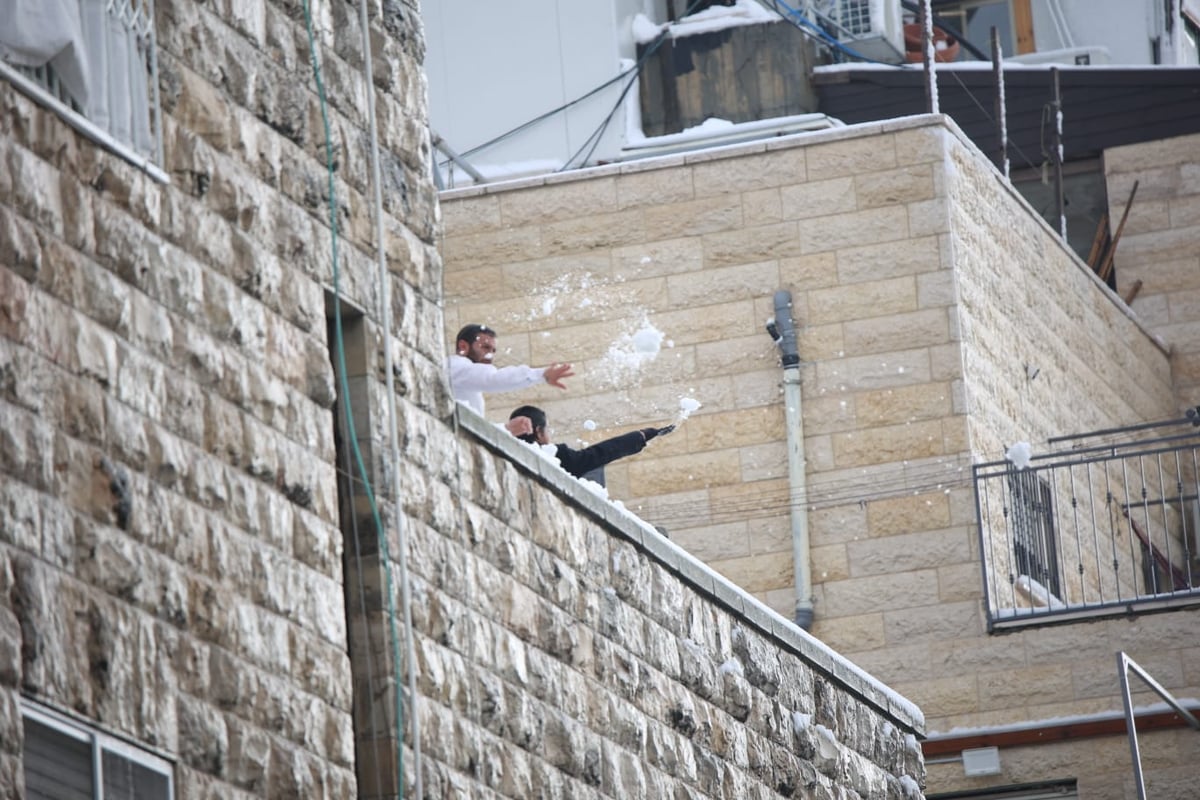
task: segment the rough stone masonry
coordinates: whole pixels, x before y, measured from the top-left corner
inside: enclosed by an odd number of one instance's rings
[[[362,47],[356,5],[336,0],[312,3],[313,28],[328,99],[336,191],[328,197],[322,108],[312,79],[303,4],[282,0],[155,3],[165,182],[96,143],[8,81],[0,81],[0,785],[2,797],[24,796],[22,712],[32,703],[168,760],[178,798],[394,796],[397,770],[407,797],[416,789],[416,756],[411,735],[397,751],[390,693],[415,668],[421,696],[420,771],[425,797],[918,797],[925,773],[914,737],[923,729],[918,711],[607,505],[580,492],[485,426],[457,425],[444,381],[438,208],[429,172],[421,26],[414,4],[387,0],[369,6],[385,193],[384,223],[391,306],[385,310],[375,264]],[[353,537],[357,494],[340,487],[336,412],[353,399],[363,426],[356,429],[395,559],[402,519],[413,602],[413,646],[395,665],[382,642],[392,624],[381,589],[400,587]],[[335,289],[359,326],[356,399],[334,375],[336,342],[328,322]],[[383,349],[394,354],[399,452],[390,452]],[[336,209],[338,259],[335,273],[329,203]],[[364,614],[353,610],[360,586],[373,604]]]

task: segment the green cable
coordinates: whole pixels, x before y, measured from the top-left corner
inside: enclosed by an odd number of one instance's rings
[[[400,673],[400,655],[395,623],[396,616],[392,586],[391,562],[386,534],[357,439],[352,433],[355,429],[352,409],[349,403],[344,403],[349,442],[364,486],[376,529],[384,568],[388,610],[390,644],[392,649],[394,690],[396,719],[397,796],[403,800],[403,712]],[[340,273],[338,263],[337,211],[332,148],[326,96],[321,74],[308,0],[303,0],[306,30],[324,130],[329,199],[329,217],[331,232],[334,292],[336,353],[338,361],[338,377],[344,397],[348,398],[350,393],[348,384],[340,306]],[[401,513],[398,497],[396,513]]]

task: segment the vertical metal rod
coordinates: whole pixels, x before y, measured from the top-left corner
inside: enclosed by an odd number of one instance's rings
[[[373,198],[373,216],[377,267],[380,284],[380,321],[383,335],[392,493],[397,539],[397,557],[401,582],[400,589],[405,640],[405,655],[408,678],[409,706],[408,720],[411,730],[411,746],[413,754],[413,778],[416,797],[423,797],[422,754],[420,719],[420,697],[418,690],[412,615],[412,580],[408,563],[408,539],[405,521],[400,473],[399,419],[394,381],[391,292],[391,277],[387,259],[383,220],[382,175],[376,106],[370,26],[366,0],[359,0],[360,28],[363,51],[363,75],[367,101]],[[397,668],[395,691],[397,695],[397,784],[399,792],[403,796],[403,770],[402,751],[404,735],[400,714],[403,692],[399,684],[400,674]],[[400,658],[393,626],[391,630],[393,658]],[[389,591],[392,585],[389,577],[387,584]],[[380,555],[388,556],[386,549]]]
[[[1152,541],[1153,527],[1150,522],[1146,467],[1143,456],[1139,456],[1138,461],[1141,486],[1141,506],[1143,518],[1143,530],[1148,531],[1146,535],[1147,541],[1144,546],[1142,567],[1144,575],[1147,569],[1147,560],[1149,564],[1149,579],[1148,593],[1157,594],[1159,589]],[[1141,593],[1137,590],[1136,581],[1137,577],[1135,573],[1135,596]]]
[[[1002,63],[1002,53],[998,28],[994,26],[991,29],[991,47],[994,77],[996,92],[994,107],[998,141],[997,164],[1001,169],[1006,179],[1010,177],[1010,164],[1007,152],[1008,139],[1007,134],[1005,87]]]
[[[1133,765],[1134,781],[1139,800],[1146,800],[1144,781],[1141,766],[1140,752],[1138,742],[1127,669],[1129,660],[1124,652],[1117,652],[1117,658],[1127,731],[1130,746]]]
[[[1089,504],[1092,521],[1092,552],[1094,557],[1096,570],[1095,575],[1096,589],[1099,593],[1101,603],[1103,599],[1103,570],[1100,559],[1101,553],[1101,548],[1098,538],[1097,507],[1098,499],[1095,483],[1093,479],[1092,463],[1086,465],[1086,474],[1087,496],[1090,500]],[[1087,599],[1086,593],[1083,598],[1086,605]]]
[[[937,90],[932,17],[931,0],[923,0],[919,9],[919,21],[922,31],[922,50],[925,81],[926,112],[933,114],[939,113],[939,100]]]
[[[1060,235],[1065,244],[1067,241],[1067,233],[1065,211],[1065,199],[1063,187],[1063,124],[1060,79],[1058,67],[1051,67],[1050,72],[1052,81],[1053,93],[1054,129],[1052,158],[1055,171],[1056,210],[1057,210]]]
[[[1193,562],[1198,554],[1192,550],[1193,545],[1200,545],[1200,534],[1197,530],[1197,518],[1200,514],[1195,513],[1196,508],[1200,508],[1200,463],[1197,463],[1197,452],[1194,447],[1191,451],[1191,471],[1196,499],[1192,501],[1193,505],[1193,513],[1189,515],[1185,509],[1184,514],[1185,519],[1190,518],[1190,539],[1188,535],[1189,527],[1185,526],[1184,531],[1184,538],[1187,568],[1188,584],[1194,586],[1197,582],[1193,570]]]
[[[1067,470],[1069,480],[1075,543],[1076,547],[1077,571],[1079,583],[1079,589],[1078,596],[1086,603],[1086,593],[1084,577],[1085,570],[1083,565],[1084,557],[1082,546],[1083,530],[1080,524],[1078,497],[1075,484],[1076,480],[1074,467],[1068,466]],[[1060,599],[1065,599],[1071,595],[1070,591],[1064,588],[1064,596]]]
[[[981,493],[977,487],[975,499],[980,547],[980,566],[983,583],[984,598],[988,629],[990,634],[995,618],[992,599],[995,568],[994,559],[991,548],[991,523],[984,520],[990,520],[990,481],[983,481]],[[976,487],[980,486],[977,471],[973,470],[974,483]],[[989,581],[989,565],[990,563],[993,580]],[[985,508],[988,513],[985,517]]]

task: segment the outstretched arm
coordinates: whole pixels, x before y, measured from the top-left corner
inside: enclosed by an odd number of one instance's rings
[[[498,368],[490,364],[476,363],[458,355],[450,358],[450,380],[456,392],[499,392],[516,390],[535,385],[544,380],[544,370],[521,365]]]
[[[562,466],[566,471],[576,477],[580,477],[598,467],[603,466],[617,459],[640,452],[645,447],[646,438],[641,430],[635,430],[600,442],[580,450],[576,450],[561,444],[557,445],[557,455]]]

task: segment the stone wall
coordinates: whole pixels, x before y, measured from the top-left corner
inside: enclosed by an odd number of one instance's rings
[[[304,7],[290,2],[160,2],[156,4],[166,183],[99,146],[3,80],[0,85],[0,797],[24,796],[22,703],[32,700],[171,761],[178,798],[394,796],[398,769],[409,797],[421,776],[425,797],[839,797],[916,798],[921,796],[920,711],[678,550],[478,419],[457,425],[444,378],[437,204],[430,182],[420,27],[413,6],[388,1],[371,10],[383,176],[388,292],[376,273],[357,4],[314,3],[315,35],[328,102],[323,108],[311,79]],[[334,156],[337,259],[328,212],[325,113]],[[410,735],[399,745],[397,712],[420,721],[421,758]],[[411,676],[424,696],[396,707],[397,684]],[[414,628],[405,630],[404,598],[411,593]],[[353,440],[362,465],[343,461]]]
[[[418,522],[416,624],[423,634],[418,645],[427,758],[427,797],[813,797],[919,798],[923,771],[916,739],[923,721],[915,707],[750,597],[629,513],[606,501],[507,433],[469,413],[462,423],[483,442],[463,448],[456,483],[413,474],[405,480],[413,500],[441,508],[446,523],[428,527]]]
[[[1123,297],[1138,289],[1129,302],[1132,309],[1154,331],[1171,344],[1173,377],[1179,409],[1200,405],[1200,355],[1195,336],[1200,317],[1196,306],[1200,293],[1200,134],[1187,137],[1116,148],[1104,152],[1104,169],[1108,190],[1110,219],[1119,220],[1136,180],[1139,186],[1114,257],[1117,286]]]
[[[1194,610],[992,635],[986,631],[971,463],[1002,459],[1006,445],[1025,440],[1040,452],[1047,436],[1170,417],[1175,413],[1168,348],[1139,316],[1101,285],[947,119],[923,118],[871,125],[443,194],[448,339],[461,323],[487,320],[499,328],[502,359],[536,364],[572,359],[579,374],[564,394],[545,388],[489,400],[495,420],[519,403],[536,402],[548,410],[559,441],[590,440],[672,417],[681,395],[704,403],[676,432],[608,469],[608,490],[701,559],[784,615],[794,603],[778,350],[762,331],[776,288],[791,290],[800,338],[807,491],[817,637],[919,702],[935,734],[1121,711],[1114,652],[1123,648],[1181,697],[1195,697]],[[1090,745],[1116,749],[1124,740],[1110,733],[1105,739],[1032,747],[995,778],[964,781],[959,764],[931,769],[930,792],[1078,777],[1089,798],[1121,796],[1130,767],[1127,759],[1100,770],[1080,754]],[[666,335],[661,351],[638,369],[615,370],[613,355],[645,320]],[[1162,796],[1175,796],[1188,768],[1186,733],[1159,733]]]
[[[352,797],[355,793],[355,748],[334,460],[334,381],[326,330],[326,292],[333,280],[322,125],[301,4],[286,2],[160,2],[155,5],[163,123],[165,184],[96,144],[0,79],[0,647],[0,797],[22,797],[20,696],[78,716],[117,736],[140,742],[175,761],[178,797]],[[405,314],[396,316],[410,394],[431,408],[447,409],[440,371],[439,259],[434,244],[436,199],[428,176],[420,27],[414,6],[389,2],[372,14],[391,265]],[[343,293],[363,308],[377,306],[357,5],[319,2],[313,12],[326,83],[336,159]]]

